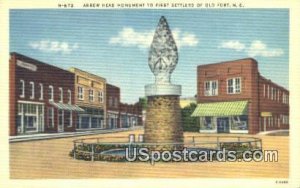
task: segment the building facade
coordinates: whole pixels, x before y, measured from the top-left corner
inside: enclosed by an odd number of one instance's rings
[[[249,58],[240,60],[197,66],[197,99],[198,105],[192,116],[199,117],[200,132],[213,133],[244,133],[255,134],[261,131],[266,131],[278,129],[289,129],[289,91],[286,89],[261,76],[258,69],[258,64],[256,60]]]
[[[76,68],[70,68],[70,72],[74,73],[75,97],[75,104],[85,111],[78,113],[76,128],[77,131],[93,130],[98,129],[105,129],[106,127],[106,86],[106,79],[101,77],[81,70]]]
[[[109,129],[113,129],[120,128],[120,120],[119,116],[120,106],[120,88],[116,86],[110,84],[106,84],[106,101],[107,113],[106,117],[107,123],[107,128]]]
[[[120,114],[119,112],[120,118],[120,128],[126,128],[139,126],[143,125],[142,112],[142,107],[139,103],[133,104],[127,104],[121,103],[120,106]]]
[[[10,54],[9,67],[9,85],[10,126],[10,136],[29,134],[42,133],[67,132],[75,131],[76,114],[84,110],[74,104],[74,74],[67,71],[14,52]]]

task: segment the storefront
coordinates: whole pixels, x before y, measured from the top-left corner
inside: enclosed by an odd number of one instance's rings
[[[77,122],[77,130],[97,129],[103,129],[104,127],[104,111],[101,109],[94,108],[80,107],[85,111],[83,112],[78,113]]]
[[[18,106],[17,125],[17,133],[20,134],[27,134],[44,132],[44,104],[42,103],[32,102],[22,101],[18,101]]]
[[[224,102],[204,103],[200,103],[195,110],[192,115],[194,117],[199,117],[200,132],[207,133],[248,133],[248,101],[235,101],[233,102]]]
[[[129,114],[121,113],[120,116],[120,126],[123,128],[127,128],[137,126],[138,122],[138,115]]]
[[[107,113],[108,120],[107,118],[108,126],[109,127],[107,128],[112,129],[118,128],[118,122],[119,116],[119,112],[109,111]]]

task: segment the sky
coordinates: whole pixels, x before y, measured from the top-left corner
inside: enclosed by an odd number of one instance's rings
[[[172,32],[179,50],[179,60],[177,66],[172,75],[172,83],[182,85],[182,97],[191,97],[195,95],[197,87],[196,81],[197,77],[196,70],[198,65],[214,63],[251,57],[257,60],[260,73],[265,77],[288,89],[289,45],[289,14],[288,9],[177,9],[134,9],[86,10],[29,9],[25,10],[10,10],[10,50],[67,70],[72,66],[106,78],[107,82],[121,88],[121,102],[134,103],[141,97],[145,96],[144,91],[144,85],[154,83],[154,76],[148,66],[148,51],[152,41],[155,29],[161,16],[165,16]]]

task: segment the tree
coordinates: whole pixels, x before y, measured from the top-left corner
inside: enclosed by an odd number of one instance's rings
[[[147,98],[145,97],[141,97],[139,98],[139,102],[141,105],[143,110],[146,110],[147,106]]]
[[[199,127],[197,119],[197,117],[191,117],[192,113],[193,113],[197,106],[197,104],[193,103],[189,104],[191,105],[185,107],[181,109],[182,121],[183,127],[183,131],[188,131],[197,132],[199,131]]]

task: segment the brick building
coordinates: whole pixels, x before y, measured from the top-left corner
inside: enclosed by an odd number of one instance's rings
[[[106,79],[96,75],[87,72],[76,68],[70,68],[70,72],[74,73],[75,97],[75,104],[81,108],[85,111],[78,113],[76,129],[78,131],[101,129],[106,128],[106,101],[105,97],[106,89]]]
[[[112,129],[116,128],[120,128],[119,108],[120,106],[120,88],[116,86],[110,84],[106,84],[106,98],[107,116],[106,114],[107,122],[107,128]]]
[[[125,128],[139,126],[143,125],[142,114],[142,108],[141,104],[137,103],[133,104],[127,104],[121,103],[120,106],[120,126],[121,128]]]
[[[197,99],[198,105],[192,116],[199,117],[200,128],[200,132],[223,133],[244,133],[255,134],[261,131],[266,131],[278,129],[289,129],[289,91],[286,89],[261,76],[258,69],[258,64],[256,60],[249,58],[239,60],[224,62],[213,64],[201,65],[197,67]]]
[[[9,67],[9,87],[10,127],[10,136],[18,135],[39,133],[64,132],[75,131],[76,113],[84,110],[74,104],[74,74],[67,71],[14,52],[10,54]]]

